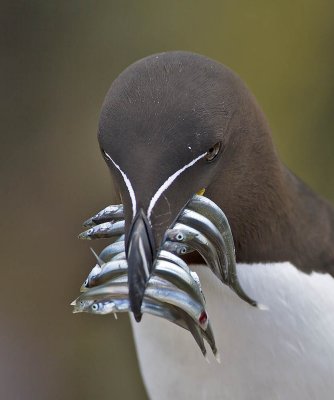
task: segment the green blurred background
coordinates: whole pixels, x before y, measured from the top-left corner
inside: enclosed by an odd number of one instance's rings
[[[1,79],[1,170],[1,197],[0,386],[0,399],[145,399],[146,395],[140,378],[127,316],[122,315],[117,322],[113,318],[71,314],[70,301],[77,295],[79,286],[94,263],[88,243],[76,239],[84,219],[111,202],[112,192],[109,176],[98,149],[96,133],[100,107],[106,92],[114,78],[131,62],[155,52],[178,49],[201,53],[224,63],[236,71],[247,83],[264,109],[272,128],[275,142],[285,163],[315,189],[333,201],[334,197],[334,109],[334,2],[314,0],[254,1],[103,1],[17,1],[0,1]]]

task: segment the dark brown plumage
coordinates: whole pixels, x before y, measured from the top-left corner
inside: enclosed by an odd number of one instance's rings
[[[139,207],[146,211],[150,200],[160,185],[174,172],[219,141],[222,145],[222,151],[214,162],[206,163],[203,159],[182,174],[164,194],[152,215],[153,232],[158,246],[164,233],[194,192],[203,187],[207,188],[206,195],[224,210],[230,222],[235,241],[237,262],[264,262],[289,261],[305,272],[316,271],[334,273],[334,209],[327,201],[321,198],[290,172],[281,162],[274,147],[269,126],[264,115],[252,94],[236,74],[221,64],[205,57],[185,52],[170,52],[151,56],[137,62],[129,67],[114,81],[103,106],[99,129],[100,146],[129,174],[135,190]],[[120,175],[110,167],[121,190],[125,207],[130,210],[130,201]],[[126,222],[128,230],[132,220]]]

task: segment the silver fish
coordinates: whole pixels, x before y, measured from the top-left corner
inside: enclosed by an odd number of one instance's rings
[[[215,356],[217,361],[220,363],[220,357],[216,345],[214,337],[212,328],[209,320],[207,328],[205,331],[201,330],[204,337],[208,343],[211,348],[212,351]]]
[[[201,233],[195,229],[185,225],[177,222],[172,229],[167,230],[166,235],[167,240],[175,242],[186,244],[192,248],[200,253],[206,263],[217,276],[221,279],[221,274],[219,258],[216,249],[210,241]]]
[[[100,273],[101,269],[104,264],[104,262],[96,253],[92,248],[90,248],[97,262],[97,264],[93,267],[88,276],[82,285],[80,289],[80,291],[84,291],[88,284],[88,283],[92,276],[94,276]]]
[[[124,213],[123,204],[120,204],[116,205],[110,205],[105,208],[92,217],[87,220],[83,223],[83,226],[88,227],[94,226],[96,225],[114,220],[124,219]]]
[[[183,311],[174,306],[163,304],[154,300],[144,297],[141,309],[142,313],[147,313],[167,320],[191,332],[203,355],[206,356],[206,349],[203,340],[203,335],[212,349],[213,353],[216,354],[217,350],[213,340],[210,336],[208,339],[206,331],[202,331],[194,321]],[[131,312],[130,307],[129,299],[125,297],[126,298],[119,298],[111,300],[97,301],[87,305],[82,311],[91,313],[104,315],[105,314],[123,312]]]
[[[106,222],[95,226],[79,234],[78,238],[83,239],[90,240],[102,238],[109,238],[120,235],[124,234],[125,220],[120,220],[122,221],[112,222]]]
[[[111,300],[104,300],[106,301],[101,301],[93,302],[92,304],[86,305],[88,306],[81,311],[86,312],[88,312],[94,314],[98,314],[103,315],[111,313],[115,313],[118,312],[117,308],[115,304],[116,300],[115,301]]]
[[[190,269],[184,260],[183,260],[179,257],[169,252],[164,250],[160,250],[158,257],[159,260],[163,260],[168,261],[175,264],[183,269],[186,273],[190,274],[197,285],[200,292],[205,302],[205,298],[201,285],[200,280],[196,272],[190,270]]]
[[[181,290],[187,292],[191,296],[200,302],[204,307],[205,301],[202,295],[202,293],[197,283],[191,274],[187,272],[181,267],[171,262],[164,260],[157,259],[154,271],[152,276],[157,276],[161,278],[166,280],[174,285]]]
[[[125,260],[126,258],[126,254],[124,250],[123,252],[122,252],[118,254],[113,257],[113,260]]]
[[[225,242],[225,249],[228,265],[228,285],[243,299],[254,306],[261,306],[247,296],[240,285],[237,274],[236,266],[235,249],[233,236],[227,217],[217,204],[205,196],[194,195],[185,208],[199,213],[206,217],[215,224],[215,225],[220,232]]]
[[[97,275],[101,272],[101,268],[99,264],[96,264],[92,269],[84,282],[80,288],[80,292],[82,292],[86,290],[90,287],[90,281],[92,278],[93,277]]]
[[[235,255],[234,241],[231,229],[228,220],[226,216],[219,206],[207,197],[198,195],[194,195],[188,203],[186,209],[192,210],[204,216],[210,220],[217,228],[221,233],[226,244],[227,253],[230,257]]]
[[[125,241],[125,234],[122,234],[122,235],[117,238],[116,238],[115,242]]]
[[[122,275],[127,274],[127,270],[128,268],[126,260],[111,260],[103,265],[103,267],[98,269],[94,267],[84,282],[80,289],[81,292],[85,292],[90,288],[96,286],[109,280],[117,278]]]
[[[170,252],[163,249],[158,253],[158,259],[163,260],[165,260],[173,263],[179,266],[184,269],[187,273],[191,273],[191,272],[188,266],[185,261],[176,255]]]
[[[103,260],[104,263],[103,268],[98,264],[94,267],[81,287],[79,291],[85,291],[89,288],[98,285],[116,277],[121,274],[119,265],[121,264],[115,261],[123,260],[122,268],[124,269],[124,273],[126,272],[127,266],[125,259],[126,257],[124,252],[120,252],[120,250],[124,250],[124,242],[115,242],[107,247],[100,253],[99,258]],[[164,250],[161,250],[158,255],[158,259],[167,261],[175,264],[182,268],[187,274],[193,274],[193,273],[183,259],[173,254]],[[196,281],[200,288],[199,280]]]
[[[128,297],[122,297],[118,298],[113,298],[112,300],[108,299],[95,301],[86,301],[84,305],[77,306],[74,301],[73,303],[76,307],[80,308],[81,312],[86,312],[94,314],[107,314],[116,312],[118,313],[127,312],[131,312],[130,303]],[[185,324],[184,319],[180,317],[180,311],[177,312],[177,308],[168,304],[164,304],[149,298],[144,297],[143,302],[141,308],[142,313],[146,313],[161,317],[165,319],[169,320],[187,330],[187,325]]]
[[[165,241],[163,244],[163,249],[173,254],[178,255],[184,255],[194,251],[190,247],[185,244],[181,244],[176,242]]]
[[[204,300],[205,303],[206,301],[205,296],[203,291],[202,288],[199,277],[196,272],[192,271],[190,271],[190,273],[192,276],[195,282],[197,283],[199,290],[201,293]]]
[[[197,221],[193,218],[190,226],[198,229],[203,233],[211,232],[212,236],[207,237],[212,243],[217,250],[219,257],[221,266],[221,270],[218,275],[220,279],[234,290],[238,296],[253,306],[257,306],[257,303],[246,294],[240,284],[237,275],[233,237],[226,217],[222,210],[213,202],[204,196],[195,195],[189,202],[180,217],[178,221],[182,222],[186,225],[188,225],[192,210],[199,211],[198,216],[202,215],[202,217],[207,223],[201,224],[202,221]],[[165,241],[163,248],[175,254],[181,255],[192,251],[192,248],[186,245],[180,246],[174,242]],[[78,237],[90,239],[101,237],[111,237],[114,235],[106,229],[107,233],[103,232],[87,231],[83,233]],[[216,228],[215,233],[207,227],[208,223],[213,227],[213,224]],[[122,205],[116,205],[119,211],[119,215],[122,215]],[[204,232],[199,228],[204,226],[207,228]],[[210,262],[209,266],[213,266],[213,262]],[[203,214],[210,218],[203,217]],[[218,231],[222,235],[217,235]],[[102,225],[102,231],[105,229]],[[201,255],[205,259],[204,254]],[[212,238],[217,240],[210,240]]]
[[[200,214],[192,210],[184,209],[180,215],[177,221],[178,222],[195,229],[207,238],[212,244],[215,248],[217,252],[219,261],[219,277],[223,282],[227,283],[227,259],[225,253],[225,244],[223,239],[219,231],[213,223],[208,219]]]
[[[228,245],[228,247],[234,248],[233,236],[227,219],[223,211],[210,199],[204,196],[195,194],[189,201],[185,208],[191,210],[192,210],[204,216],[216,225],[217,229],[219,229]],[[83,225],[86,226],[93,226],[105,222],[111,222],[112,220],[124,218],[124,211],[123,204],[116,205],[110,205],[105,208],[92,217],[85,221]]]
[[[109,245],[105,248],[102,251],[99,256],[104,262],[108,262],[109,261],[116,255],[125,251],[125,242],[123,241],[115,241],[115,242]]]
[[[204,330],[206,330],[208,325],[208,315],[202,303],[194,299],[184,292],[170,284],[168,286],[167,282],[161,283],[162,280],[154,276],[150,278],[150,279],[145,292],[145,296],[161,302],[176,306],[184,311]],[[76,301],[87,300],[93,300],[110,299],[128,296],[128,287],[127,282],[116,282],[108,282],[99,286],[90,289],[82,294]]]
[[[142,313],[147,313],[167,320],[191,332],[195,340],[199,346],[205,357],[206,351],[202,338],[202,335],[210,346],[214,355],[217,357],[218,353],[210,322],[209,322],[206,331],[202,330],[184,311],[174,306],[168,304],[164,304],[154,300],[144,297],[141,309]],[[103,315],[111,313],[127,312],[131,312],[129,300],[126,296],[123,298],[114,298],[110,300],[95,301],[91,300],[87,301],[81,301],[82,304],[76,304],[76,301],[73,302],[74,308],[73,312],[85,312]]]
[[[204,306],[205,302],[201,290],[191,274],[178,265],[165,260],[158,259],[156,263],[153,276],[157,276],[171,283],[181,290],[186,292],[192,296]],[[105,264],[97,275],[91,275],[85,282],[81,290],[82,292],[87,290],[89,288],[95,287],[111,281],[123,275],[127,274],[127,263],[125,259],[121,260],[117,260],[113,259],[113,260]]]
[[[94,302],[94,300],[93,299],[87,300],[83,300],[78,298],[72,302],[71,301],[71,305],[75,308],[73,308],[73,313],[85,312]]]

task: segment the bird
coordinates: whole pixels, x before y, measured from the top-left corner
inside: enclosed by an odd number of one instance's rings
[[[129,297],[132,311],[131,322],[141,373],[150,399],[323,399],[331,399],[334,387],[334,207],[317,194],[288,169],[280,160],[274,145],[269,124],[254,96],[240,78],[228,67],[204,56],[184,51],[173,51],[148,56],[129,66],[113,81],[102,106],[98,129],[99,145],[124,206],[126,251],[128,264]],[[189,200],[199,189],[221,208],[227,216],[233,234],[239,279],[248,294],[269,308],[265,311],[249,306],[224,285],[195,257],[191,266],[200,276],[221,357],[221,364],[212,361],[207,365],[186,334],[165,321],[141,313],[141,304],[147,282],[166,231],[174,223]]]

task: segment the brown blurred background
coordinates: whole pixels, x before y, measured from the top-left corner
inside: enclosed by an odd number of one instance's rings
[[[112,194],[109,176],[98,149],[96,134],[99,111],[104,96],[113,79],[130,63],[151,53],[176,49],[198,52],[225,63],[241,75],[255,94],[267,115],[273,130],[274,140],[285,163],[314,188],[334,202],[334,47],[334,2],[314,0],[282,1],[277,2],[237,0],[221,1],[84,1],[0,1],[1,79],[0,121],[1,127],[1,200],[0,383],[0,399],[50,400],[57,399],[146,399],[137,365],[128,318],[123,314],[117,322],[111,317],[72,315],[69,303],[77,296],[79,287],[94,263],[88,243],[77,240],[82,220],[111,202]],[[102,243],[93,243],[97,250]]]

